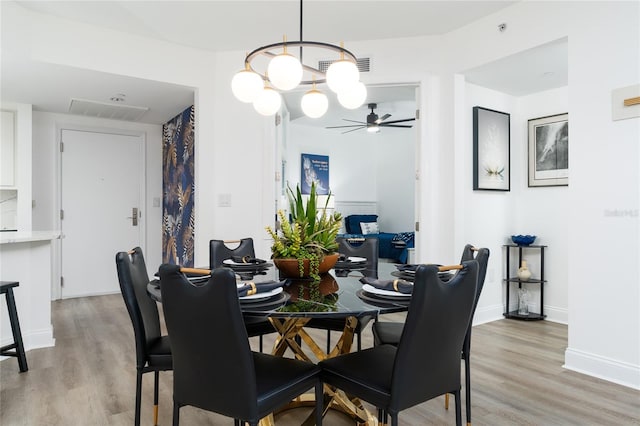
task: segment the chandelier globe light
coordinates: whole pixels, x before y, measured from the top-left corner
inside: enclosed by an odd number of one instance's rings
[[[344,108],[349,109],[355,109],[361,106],[365,102],[367,95],[367,90],[365,85],[361,82],[357,82],[356,84],[338,93],[337,97],[339,102]]]
[[[328,109],[328,100],[327,96],[323,93],[317,90],[314,83],[313,88],[304,95],[301,100],[301,107],[306,116],[313,118],[318,118],[324,115]]]
[[[235,97],[242,102],[251,103],[259,96],[263,89],[264,83],[260,75],[254,72],[249,69],[245,69],[235,74],[232,80],[232,91]]]
[[[303,0],[300,0],[300,39],[296,41],[287,41],[286,36],[282,42],[262,46],[247,54],[244,61],[245,68],[232,78],[232,90],[236,98],[243,102],[254,102],[254,107],[260,114],[269,115],[275,114],[279,109],[282,101],[280,94],[275,90],[286,91],[294,89],[298,86],[313,85],[312,89],[305,94],[301,103],[302,110],[307,116],[315,118],[322,116],[328,108],[328,97],[314,85],[326,83],[332,91],[338,94],[339,104],[351,109],[359,107],[366,100],[366,87],[360,82],[356,56],[341,45],[304,40],[302,36],[303,18]],[[329,66],[326,73],[316,67],[304,63],[302,59],[304,49],[313,51],[312,58],[324,57],[337,59]],[[299,47],[297,56],[288,53],[287,48]],[[259,57],[269,58],[268,64],[255,60]],[[263,90],[258,83],[258,79],[268,83]]]
[[[273,115],[280,109],[282,102],[281,96],[276,90],[266,85],[257,98],[253,103],[254,109],[259,113],[266,116]]]
[[[302,63],[296,57],[287,53],[286,44],[283,47],[283,53],[276,56],[269,62],[267,74],[272,85],[276,88],[284,91],[288,91],[299,85],[302,79],[303,73]],[[286,43],[286,36],[284,42]]]
[[[326,77],[327,84],[332,91],[338,94],[348,89],[352,86],[359,82],[359,72],[355,63],[351,61],[342,58],[332,63],[327,70]]]

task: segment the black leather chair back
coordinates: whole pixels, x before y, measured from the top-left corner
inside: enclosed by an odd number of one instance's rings
[[[453,278],[444,283],[438,276],[438,267],[431,265],[422,265],[418,267],[412,296],[405,324],[396,355],[392,380],[390,408],[399,411],[442,394],[461,389],[460,372],[460,355],[470,318],[476,292],[478,265],[475,260],[462,262],[463,269],[459,270]]]
[[[367,259],[365,269],[361,271],[364,277],[378,278],[379,242],[377,238],[367,238],[359,245],[352,245],[347,238],[339,237],[336,240],[338,244],[338,252],[348,257],[354,256],[355,257],[362,257]]]
[[[214,269],[223,266],[223,261],[232,257],[233,256],[246,256],[255,257],[255,252],[252,238],[243,238],[237,247],[233,248],[229,248],[223,240],[210,240],[210,263],[209,265],[210,269]]]
[[[257,416],[257,396],[256,377],[253,359],[238,299],[235,275],[229,268],[216,268],[207,282],[195,284],[188,281],[176,265],[165,264],[160,267],[161,292],[166,323],[172,345],[174,378],[174,404],[194,406],[235,418],[248,418],[247,413]]]
[[[156,303],[147,294],[147,286],[149,279],[141,247],[135,247],[131,254],[124,252],[116,253],[116,266],[122,295],[133,325],[136,345],[136,364],[138,368],[143,368],[148,358],[147,350],[161,335],[159,315]]]

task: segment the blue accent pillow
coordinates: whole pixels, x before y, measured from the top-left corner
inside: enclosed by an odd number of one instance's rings
[[[350,215],[345,218],[345,228],[347,233],[352,234],[362,234],[362,230],[360,224],[362,222],[366,223],[377,222],[378,215]]]

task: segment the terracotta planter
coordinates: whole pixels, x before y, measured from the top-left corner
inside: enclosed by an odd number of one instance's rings
[[[304,261],[304,267],[303,274],[300,276],[299,264],[298,259],[290,258],[273,258],[274,265],[279,269],[281,278],[305,278],[309,277],[309,260],[305,259]],[[325,255],[321,261],[319,267],[319,272],[320,274],[328,272],[334,266],[338,259],[339,254],[335,253],[330,255]]]

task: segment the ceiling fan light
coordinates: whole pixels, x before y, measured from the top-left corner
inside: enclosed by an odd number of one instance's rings
[[[257,98],[253,103],[254,109],[262,115],[268,116],[274,114],[280,109],[282,100],[281,99],[281,95],[271,87],[264,87],[264,88]]]
[[[287,53],[283,53],[274,57],[269,63],[267,73],[269,80],[274,87],[284,91],[290,90],[296,87],[301,81],[303,73],[303,69],[299,60],[295,57]]]
[[[361,82],[357,82],[356,84],[351,86],[347,89],[339,92],[337,97],[339,102],[344,108],[349,109],[355,109],[361,106],[365,102],[367,95],[367,90],[365,85]]]
[[[357,66],[351,60],[341,59],[333,62],[328,68],[326,74],[326,80],[329,87],[332,91],[339,94],[341,92],[345,90],[350,86],[356,84],[359,80],[359,72]]]
[[[367,132],[372,133],[379,133],[380,131],[380,127],[377,125],[371,125],[367,127]]]
[[[327,96],[323,93],[315,89],[312,89],[306,93],[303,97],[301,101],[301,107],[306,116],[313,118],[318,118],[324,115],[328,109],[328,100]]]
[[[250,70],[242,70],[235,74],[232,80],[231,85],[232,91],[235,97],[242,102],[249,103],[253,102],[260,94],[264,86],[264,83],[260,75]]]

